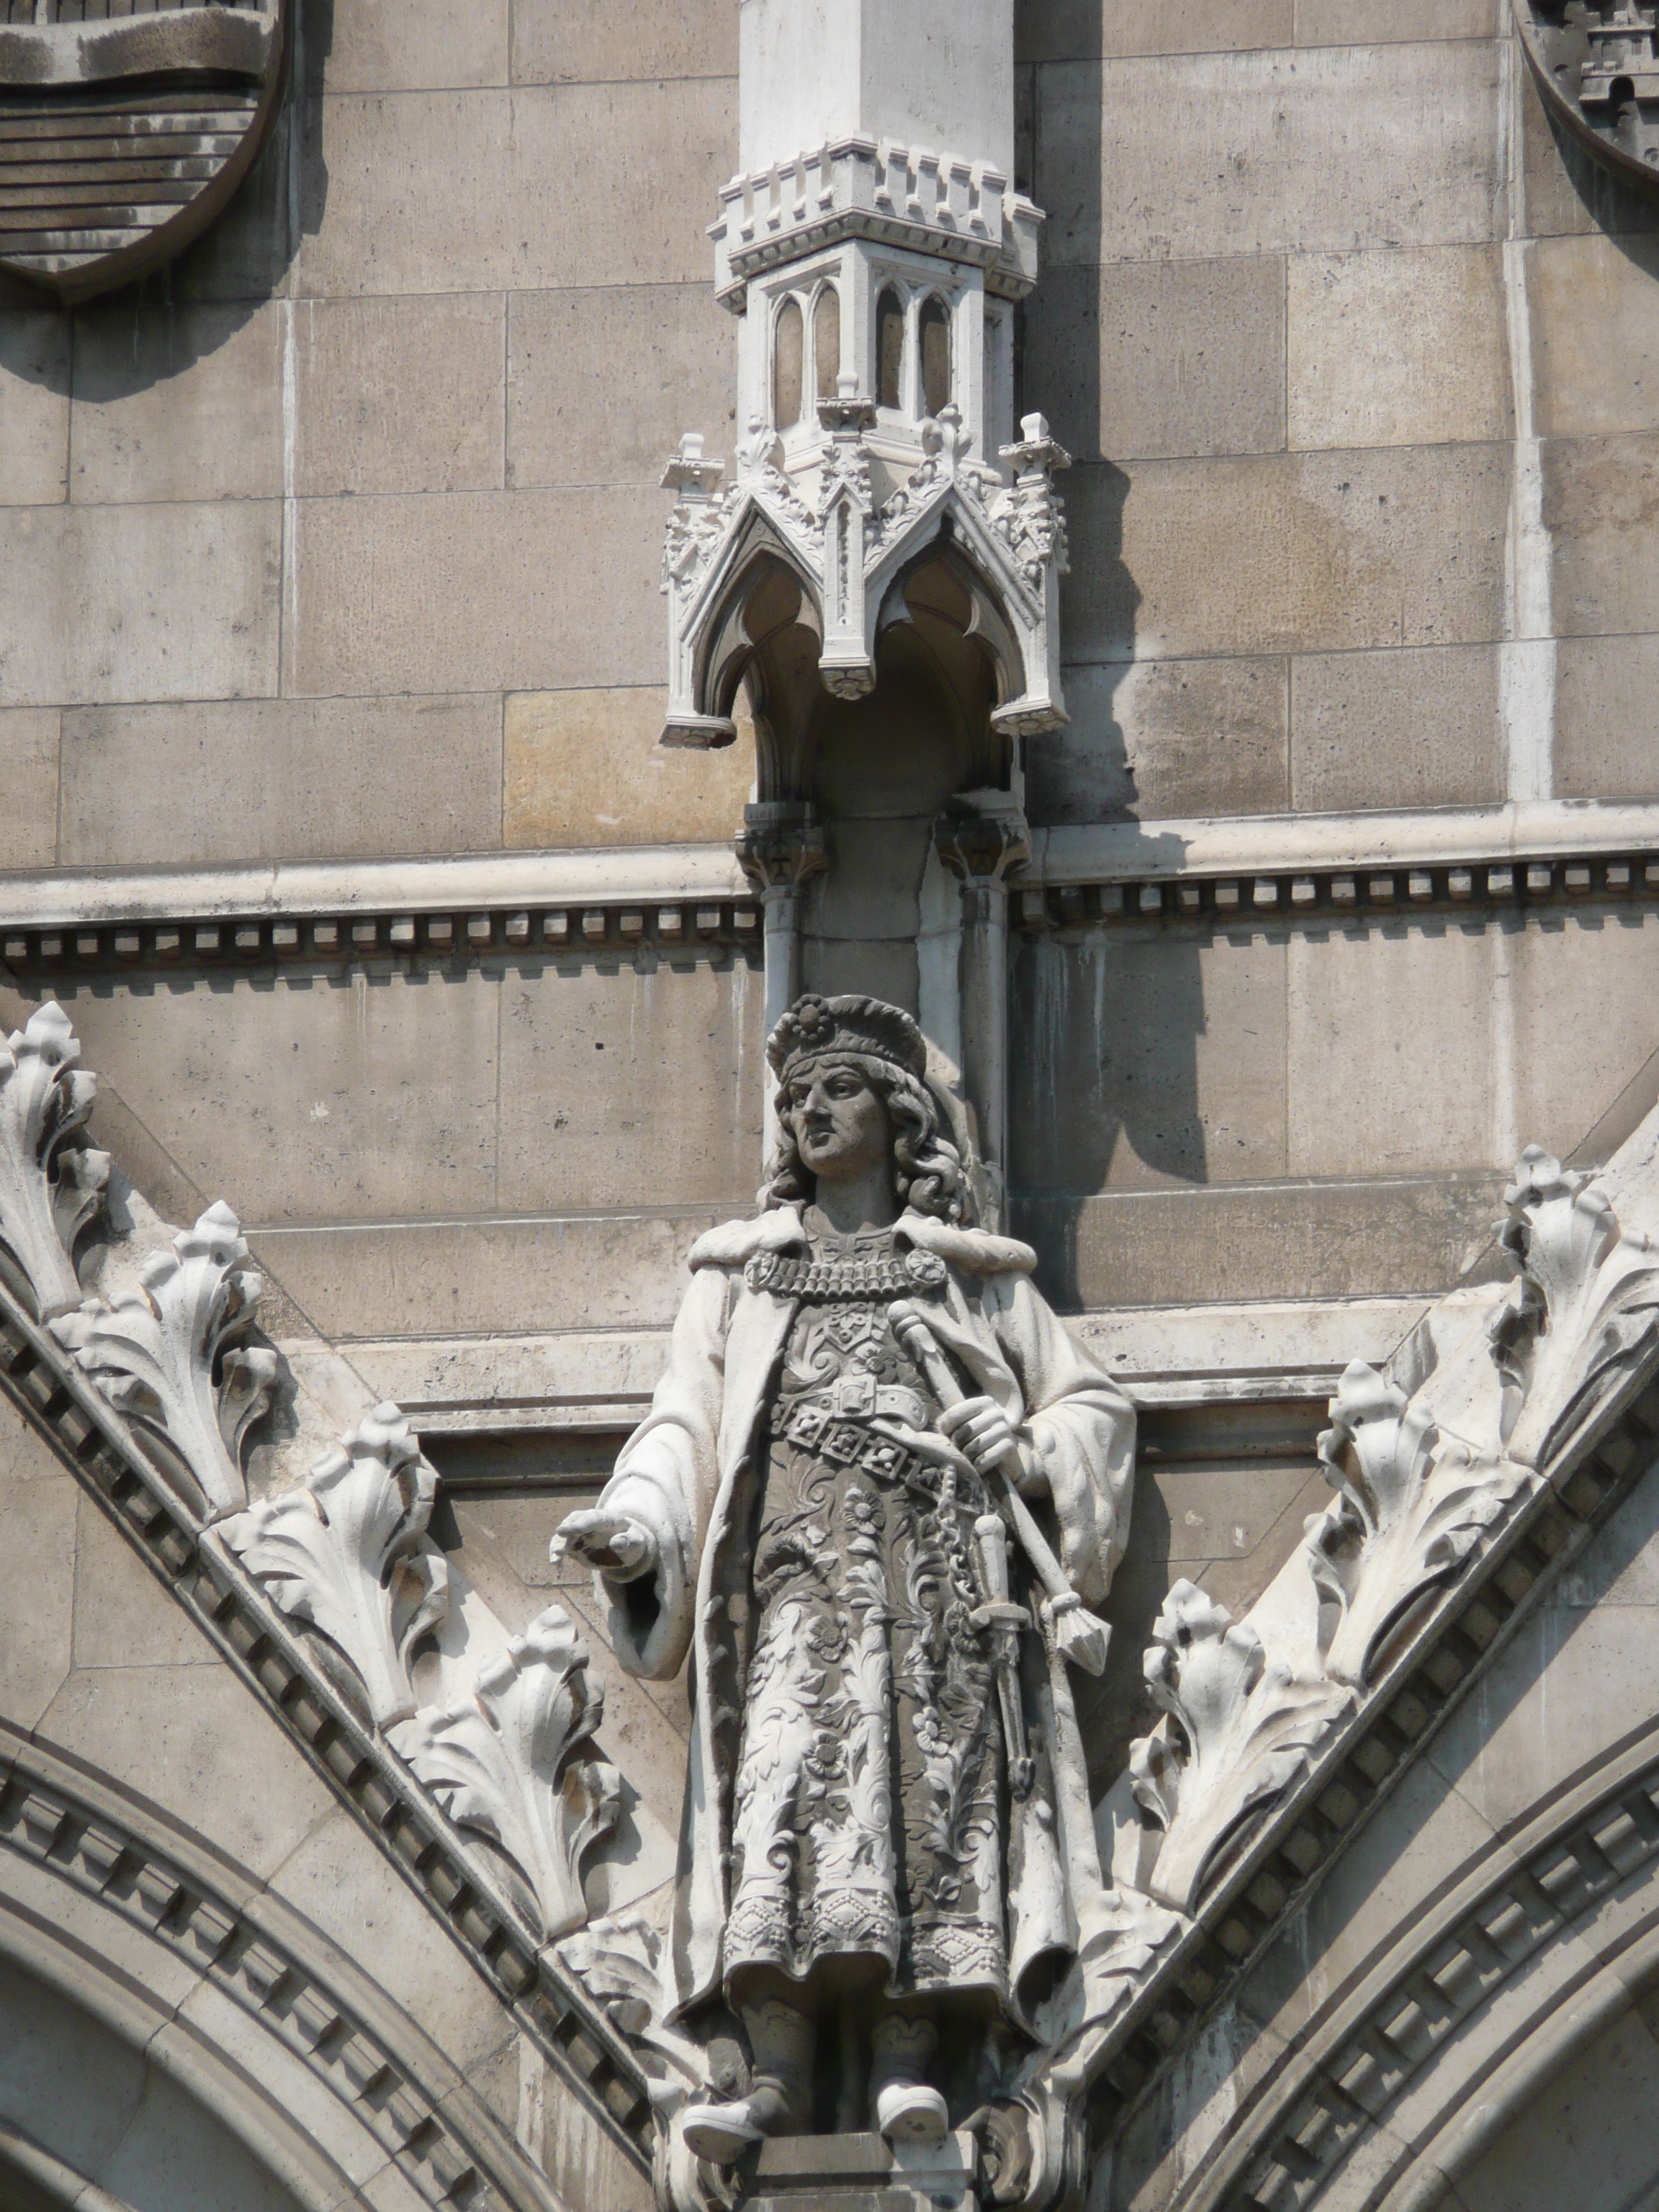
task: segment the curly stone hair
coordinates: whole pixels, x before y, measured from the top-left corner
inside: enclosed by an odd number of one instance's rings
[[[885,1057],[854,1052],[837,1052],[822,1056],[857,1068],[885,1103],[893,1127],[896,1193],[909,1208],[961,1225],[973,1225],[973,1198],[959,1152],[945,1134],[941,1113],[923,1081]],[[802,1162],[787,1110],[786,1079],[778,1091],[779,1133],[768,1182],[759,1195],[762,1208],[811,1203],[817,1181]]]

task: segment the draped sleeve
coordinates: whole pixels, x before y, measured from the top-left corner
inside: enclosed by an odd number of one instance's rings
[[[981,1309],[1019,1384],[1025,1413],[1019,1437],[1030,1465],[1049,1494],[1060,1538],[1060,1558],[1073,1586],[1088,1603],[1103,1601],[1127,1540],[1135,1454],[1136,1414],[1131,1401],[1078,1345],[1024,1272],[1008,1272],[985,1283]]]
[[[711,1265],[696,1269],[676,1322],[666,1370],[656,1388],[649,1412],[627,1443],[599,1503],[605,1510],[626,1515],[648,1529],[657,1547],[655,1571],[628,1583],[596,1575],[596,1589],[609,1611],[609,1635],[619,1662],[628,1673],[653,1680],[672,1678],[685,1660],[694,1627],[698,1568],[716,1492],[731,1285],[726,1270]]]

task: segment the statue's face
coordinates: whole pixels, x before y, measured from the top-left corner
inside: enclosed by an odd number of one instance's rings
[[[892,1127],[884,1099],[855,1065],[833,1062],[809,1065],[789,1082],[786,1110],[803,1164],[820,1182],[849,1181],[866,1176],[890,1155]]]

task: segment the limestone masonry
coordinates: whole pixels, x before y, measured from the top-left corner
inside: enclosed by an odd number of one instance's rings
[[[1659,10],[1643,0],[0,0],[0,2212],[1659,2212]]]

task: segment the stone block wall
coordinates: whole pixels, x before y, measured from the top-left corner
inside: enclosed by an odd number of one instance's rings
[[[735,327],[713,301],[705,226],[736,152],[736,0],[563,8],[549,0],[299,0],[295,75],[274,140],[224,220],[167,274],[69,316],[17,289],[0,295],[0,872],[726,842],[750,786],[752,751],[662,752],[661,458],[686,426],[731,452]],[[1021,178],[1048,210],[1042,283],[1023,315],[1021,383],[1069,449],[1068,730],[1029,745],[1029,812],[1037,826],[1193,818],[1275,816],[1290,867],[1304,814],[1653,795],[1659,205],[1615,191],[1552,138],[1501,1],[1022,0],[1017,13]],[[1174,921],[1028,935],[1015,955],[1014,1186],[1054,1290],[1083,1306],[1419,1291],[1453,1281],[1485,1243],[1504,1169],[1531,1137],[1570,1151],[1659,1046],[1650,912],[1638,902],[1528,916],[1522,902],[1459,917]],[[318,1325],[362,1334],[660,1322],[688,1237],[757,1183],[760,998],[751,958],[623,951],[602,960],[377,960],[84,981],[68,999],[130,1143],[175,1196],[229,1194]]]
[[[1081,464],[1068,480],[1074,549],[1065,631],[1076,724],[1035,757],[1032,816],[1048,822],[1646,794],[1659,780],[1659,736],[1635,705],[1655,651],[1647,502],[1659,392],[1652,366],[1656,209],[1556,147],[1501,0],[1431,0],[1382,9],[1322,0],[1239,0],[1170,9],[1127,0],[1028,0],[1019,13],[1030,179],[1048,215],[1043,283],[1029,312],[1024,384]]]
[[[223,222],[169,272],[68,315],[19,287],[0,295],[0,755],[6,781],[0,867],[172,863],[729,838],[753,771],[735,752],[688,765],[657,752],[663,680],[659,470],[683,426],[700,422],[724,450],[732,404],[733,324],[712,301],[705,225],[735,144],[736,5],[638,6],[627,13],[483,0],[396,9],[366,0],[299,0],[289,95],[272,142]]]

